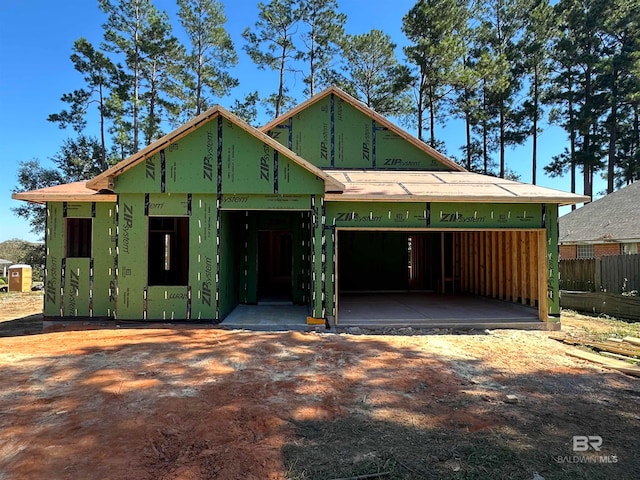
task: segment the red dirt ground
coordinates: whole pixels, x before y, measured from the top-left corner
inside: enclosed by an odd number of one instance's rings
[[[20,308],[4,297],[1,306],[0,341],[0,480],[61,479],[239,479],[336,478],[353,465],[370,465],[373,459],[389,458],[406,469],[404,476],[387,475],[379,478],[536,478],[640,478],[637,431],[640,424],[638,380],[565,356],[567,346],[548,338],[547,332],[495,331],[488,335],[391,336],[302,333],[257,333],[173,325],[160,328],[104,328],[23,335],[8,327],[15,321],[23,331],[30,320],[19,320],[40,310],[41,298],[30,296]],[[571,454],[572,435],[601,435],[604,441],[602,455],[616,455],[616,465],[559,465],[553,457]],[[509,468],[481,453],[486,444],[503,453]],[[349,430],[338,433],[340,441],[328,440],[340,424]],[[507,394],[517,395],[517,403],[508,403]]]

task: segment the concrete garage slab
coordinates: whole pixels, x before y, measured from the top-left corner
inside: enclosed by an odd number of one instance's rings
[[[536,308],[475,295],[442,295],[430,293],[389,293],[343,294],[339,297],[337,322],[339,327],[355,326],[369,328],[410,326],[414,328],[468,328],[481,329],[510,328],[547,330],[550,324],[539,321]]]
[[[356,326],[373,329],[391,327],[481,329],[514,328],[519,329],[535,329],[546,330],[555,325],[539,321],[537,310],[531,307],[474,295],[443,295],[428,293],[373,293],[369,294],[340,294],[338,324],[339,329]],[[223,328],[265,331],[288,330],[316,330],[318,326],[307,325],[308,306],[295,305],[238,305],[219,326]]]

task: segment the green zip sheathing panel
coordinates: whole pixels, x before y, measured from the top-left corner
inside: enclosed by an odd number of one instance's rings
[[[456,203],[431,203],[430,226],[434,228],[542,228],[542,208],[540,204],[478,204]]]
[[[222,130],[222,194],[301,194],[324,193],[324,181],[287,158],[243,129],[225,120]]]
[[[558,237],[559,233],[558,222],[558,205],[554,204],[545,204],[545,224],[547,236],[547,243],[548,297],[548,314],[559,319],[560,314],[559,291],[559,256]]]
[[[47,204],[47,216],[46,239],[47,253],[45,277],[45,293],[44,312],[45,316],[90,317],[112,317],[115,305],[115,204],[83,202],[53,202]],[[67,258],[65,252],[66,218],[92,218],[92,239],[91,258]]]
[[[380,124],[341,98],[331,94],[297,113],[286,122],[270,130],[269,135],[285,146],[290,148],[303,158],[321,168],[353,169],[358,168],[396,170],[450,170],[450,168],[409,142]]]
[[[93,269],[91,294],[92,306],[92,316],[101,317],[105,316],[109,317],[113,316],[115,307],[116,285],[115,265],[116,243],[116,205],[109,203],[95,203],[95,217],[93,221]]]
[[[61,276],[64,258],[64,227],[63,206],[63,202],[48,202],[46,208],[46,257],[45,280],[44,316],[62,316],[61,293],[62,289],[61,280]]]
[[[310,208],[310,195],[239,195],[230,194],[222,196],[222,210],[301,210],[308,211]]]
[[[144,318],[144,291],[147,284],[147,239],[148,235],[147,219],[145,215],[145,194],[120,194],[118,201],[117,228],[118,241],[117,264],[117,306],[116,310],[118,319],[135,319],[140,320]]]
[[[241,292],[240,296],[242,303],[253,304],[257,303],[258,299],[257,295],[258,283],[257,261],[258,253],[258,216],[257,212],[245,212],[244,222],[245,226],[245,230],[243,234],[244,246],[244,254],[242,260]]]
[[[150,216],[187,216],[188,214],[190,203],[189,196],[186,194],[174,194],[168,193],[166,194],[150,194],[145,199],[147,215]]]
[[[240,212],[221,212],[220,243],[220,320],[224,319],[237,305],[240,297],[240,272],[241,264],[240,249],[242,245],[241,236],[244,218]]]
[[[324,198],[321,196],[318,197],[312,196],[311,241],[311,298],[312,316],[316,318],[325,318],[326,314],[326,295],[328,291],[326,272],[327,259],[326,252],[326,212]]]
[[[353,231],[340,231],[339,235],[340,241],[339,260],[340,264],[339,277],[339,287],[341,291],[351,291],[408,290],[408,233],[395,231],[379,232]]]
[[[193,192],[216,193],[216,166],[218,155],[218,123],[214,120],[203,125],[178,141],[173,143],[125,172],[115,177],[115,191],[122,193],[162,193],[166,192],[177,193],[188,193]]]
[[[91,259],[87,258],[66,258],[64,267],[62,272],[64,280],[63,285],[63,316],[75,317],[80,316],[89,316],[90,312],[90,304],[89,300],[90,292],[90,267]]]
[[[187,318],[187,313],[189,294],[189,287],[185,286],[149,286],[146,290],[146,306],[145,304],[146,319],[151,320],[183,320]]]
[[[410,203],[406,202],[388,203],[360,202],[327,202],[327,224],[342,227],[373,228],[427,228],[427,207],[425,203]]]
[[[189,271],[189,284],[191,288],[191,308],[189,318],[195,320],[209,320],[213,321],[216,317],[216,260],[217,254],[216,195],[199,195],[192,196],[192,209],[189,228],[190,228],[189,251],[190,260]]]
[[[115,191],[122,193],[216,193],[218,172],[220,166],[222,194],[307,194],[324,192],[324,181],[232,122],[219,117],[211,121],[121,174],[115,177]],[[258,208],[271,208],[267,206]]]
[[[94,204],[90,202],[64,202],[63,205],[64,212],[64,216],[68,218],[92,218],[92,209],[95,208]]]
[[[327,202],[327,224],[342,227],[367,228],[524,228],[541,228],[543,224],[542,215],[542,206],[538,204],[479,204],[457,203],[419,203],[397,202],[393,203],[371,202]]]

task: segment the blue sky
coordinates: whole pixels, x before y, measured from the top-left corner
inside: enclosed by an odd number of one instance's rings
[[[0,242],[14,237],[37,242],[37,236],[31,232],[28,223],[14,215],[11,209],[20,203],[11,199],[11,192],[17,183],[18,162],[37,158],[46,166],[50,166],[49,158],[57,152],[64,138],[72,136],[74,132],[61,130],[46,119],[49,114],[59,112],[64,106],[60,99],[62,94],[82,87],[82,80],[69,59],[73,42],[83,36],[97,46],[102,40],[102,25],[106,18],[98,7],[98,0],[0,0],[0,116],[0,165],[3,180],[0,184]],[[242,49],[244,42],[240,34],[246,27],[254,24],[257,18],[257,1],[224,0],[228,29],[235,43],[239,58],[238,66],[231,72],[240,82],[240,86],[233,91],[230,97],[219,101],[223,107],[230,107],[235,98],[243,98],[246,93],[257,89],[261,93],[275,91],[277,79],[274,74],[258,71]],[[381,29],[392,37],[398,45],[398,56],[403,57],[400,48],[405,39],[401,31],[401,20],[416,0],[338,0],[342,10],[347,16],[347,31],[352,34],[364,33],[373,28]],[[570,189],[568,178],[552,179],[545,176],[542,167],[550,161],[552,156],[562,151],[567,142],[565,133],[557,128],[546,128],[539,138],[539,161],[538,184],[566,191]],[[507,166],[521,175],[521,181],[530,182],[530,144],[507,151]],[[464,138],[462,124],[453,121],[438,130],[438,137],[445,140],[449,153],[459,155],[458,149]],[[174,25],[178,25],[174,0],[155,0],[156,7],[168,11]],[[602,182],[598,179],[594,191],[602,190]]]

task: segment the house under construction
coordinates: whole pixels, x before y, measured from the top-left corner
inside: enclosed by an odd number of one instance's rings
[[[529,307],[538,322],[556,322],[558,314],[558,206],[583,202],[585,197],[527,184],[471,173],[335,87],[329,88],[258,130],[217,106],[89,181],[15,194],[13,198],[47,204],[45,317],[110,317],[125,320],[203,320],[219,323],[241,304],[288,303],[307,306],[305,317],[332,324],[341,322],[341,305],[400,298],[436,301],[440,309],[459,307],[464,298],[489,298]]]

